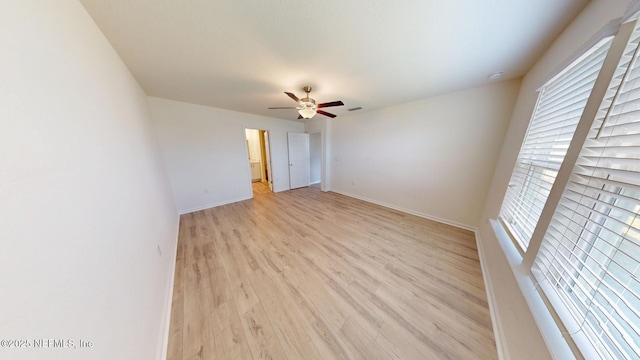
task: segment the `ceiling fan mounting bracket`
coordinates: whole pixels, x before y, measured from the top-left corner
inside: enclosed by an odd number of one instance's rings
[[[310,86],[304,86],[303,89],[304,92],[308,94],[309,93],[312,91],[312,87]]]

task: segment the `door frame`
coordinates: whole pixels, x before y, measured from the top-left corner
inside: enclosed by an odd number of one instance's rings
[[[268,168],[267,176],[268,174],[268,179],[267,179],[271,192],[274,192],[274,186],[273,181],[274,177],[273,173],[272,158],[273,154],[271,148],[271,135],[269,130],[262,130],[264,137],[265,159],[265,172]]]

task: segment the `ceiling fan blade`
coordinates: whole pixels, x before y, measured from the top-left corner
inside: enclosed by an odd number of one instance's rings
[[[287,95],[295,101],[298,102],[300,102],[300,100],[297,96],[292,93],[288,92],[285,92],[286,96]]]
[[[320,114],[333,118],[337,117],[336,116],[336,115],[326,112],[322,110],[317,110],[316,112],[319,114]]]
[[[296,107],[270,107],[267,109],[296,109]]]
[[[324,108],[326,107],[341,106],[345,104],[341,101],[335,101],[331,102],[323,103],[317,105],[318,108]]]

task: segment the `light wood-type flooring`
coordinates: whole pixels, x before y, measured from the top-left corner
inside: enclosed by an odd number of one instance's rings
[[[252,186],[254,197],[270,193],[271,191],[269,187],[268,183],[264,182],[265,183],[259,181],[255,182],[252,182]]]
[[[284,192],[259,194],[253,199],[181,216],[168,354],[169,359],[454,359],[496,359],[497,355],[474,236],[470,232],[333,193],[322,193],[317,186]]]

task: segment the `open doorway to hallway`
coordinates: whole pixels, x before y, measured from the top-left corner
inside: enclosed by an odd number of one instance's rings
[[[261,194],[273,192],[273,184],[271,167],[270,146],[270,142],[269,131],[258,129],[245,129],[248,159],[250,170],[250,179],[252,183],[252,191],[254,196]]]
[[[310,185],[319,184],[321,183],[322,173],[322,147],[321,143],[322,139],[322,134],[319,132],[310,132],[309,135],[309,151],[310,173]]]

